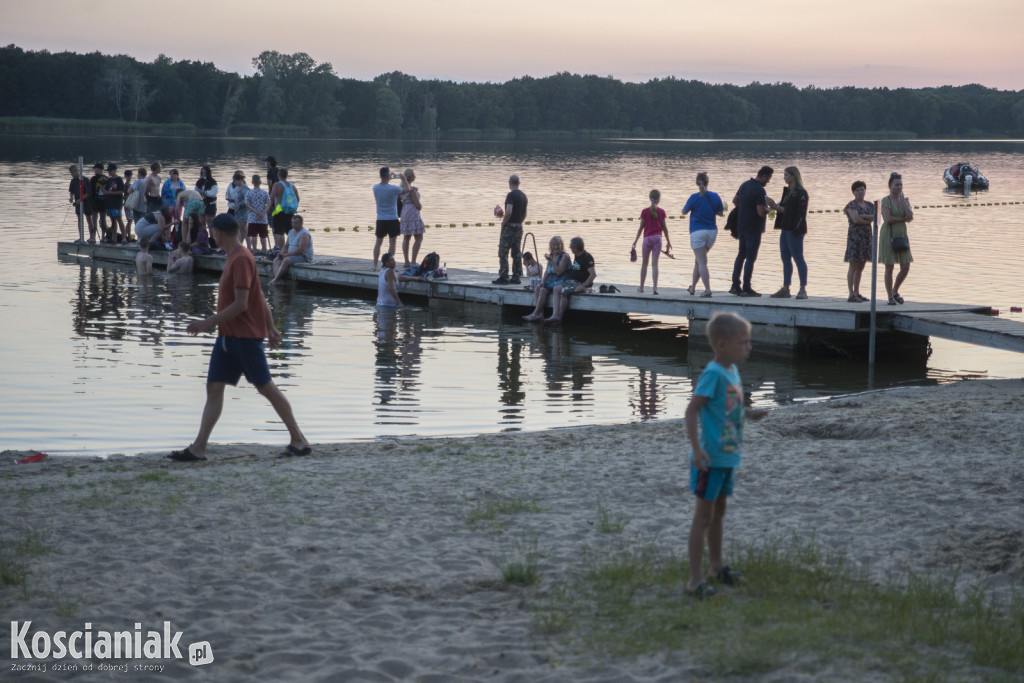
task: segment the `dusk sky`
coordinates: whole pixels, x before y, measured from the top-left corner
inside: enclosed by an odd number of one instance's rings
[[[162,53],[174,59],[213,61],[221,70],[252,74],[251,59],[263,50],[307,53],[319,63],[330,62],[339,76],[367,80],[394,69],[424,79],[501,82],[524,75],[541,77],[564,71],[638,81],[670,76],[716,83],[791,82],[797,85],[918,87],[975,83],[1007,90],[1024,90],[1024,0],[992,0],[969,4],[959,0],[793,0],[783,3],[739,0],[699,3],[676,0],[507,0],[428,0],[416,3],[322,0],[140,3],[129,0],[33,0],[28,2],[0,0],[0,42],[34,50],[123,53],[148,62]]]

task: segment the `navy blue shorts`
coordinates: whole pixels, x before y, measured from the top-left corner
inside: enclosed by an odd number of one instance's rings
[[[225,336],[218,336],[210,360],[207,379],[207,383],[227,383],[235,387],[243,374],[250,383],[257,387],[264,386],[272,380],[263,348],[263,340]]]

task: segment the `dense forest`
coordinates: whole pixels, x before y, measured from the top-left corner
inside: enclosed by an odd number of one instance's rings
[[[913,137],[1024,137],[1024,92],[1002,91],[977,85],[915,89],[796,87],[790,83],[723,85],[667,78],[632,84],[607,77],[562,73],[542,78],[522,77],[503,83],[465,83],[420,79],[395,71],[368,81],[339,77],[330,63],[318,63],[305,53],[284,54],[268,50],[253,58],[254,76],[223,72],[212,63],[159,57],[149,64],[124,55],[30,52],[10,44],[0,50],[0,117],[42,117],[68,119],[97,119],[177,125],[188,130],[301,133],[386,137],[561,137],[627,135],[678,137],[885,133]]]

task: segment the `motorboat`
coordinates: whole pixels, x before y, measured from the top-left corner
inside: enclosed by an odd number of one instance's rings
[[[989,180],[981,174],[977,167],[967,162],[959,162],[945,169],[943,176],[944,181],[948,189],[960,190],[961,191],[965,189],[972,190],[989,189]]]

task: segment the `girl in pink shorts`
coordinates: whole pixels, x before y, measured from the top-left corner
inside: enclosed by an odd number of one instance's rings
[[[666,252],[671,251],[671,242],[666,224],[666,212],[659,208],[660,194],[659,190],[652,189],[649,196],[652,205],[641,212],[640,226],[633,244],[633,249],[643,235],[641,277],[641,281],[637,291],[643,293],[647,273],[648,263],[651,262],[652,274],[652,294],[657,295],[659,257],[662,249],[662,232],[665,236]]]

